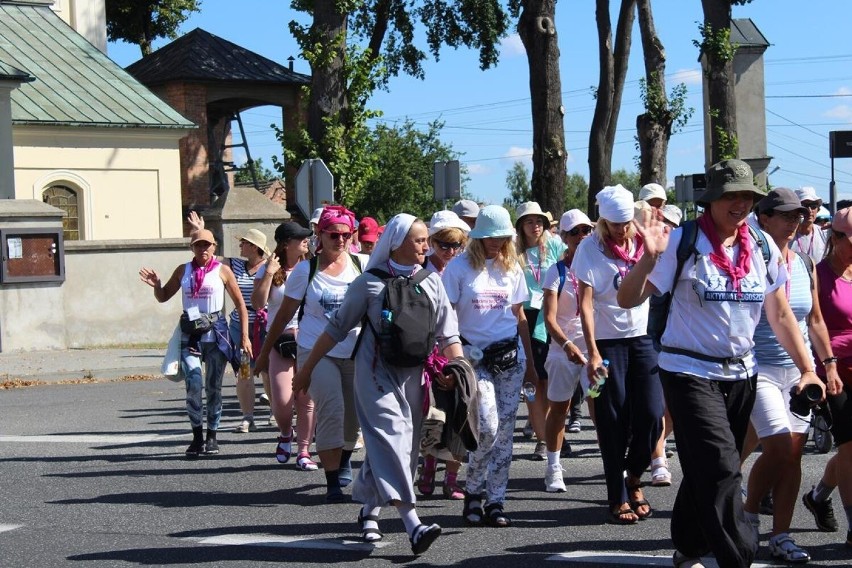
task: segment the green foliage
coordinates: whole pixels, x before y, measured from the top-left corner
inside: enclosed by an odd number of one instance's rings
[[[700,53],[706,54],[711,61],[715,62],[719,65],[724,65],[733,60],[737,48],[738,47],[730,42],[730,29],[726,28],[718,30],[714,30],[710,24],[698,23],[698,27],[702,40],[693,40],[693,45],[699,49]]]
[[[687,88],[686,83],[680,83],[674,87],[667,98],[662,90],[658,81],[652,81],[650,86],[644,77],[639,80],[640,97],[647,112],[660,124],[671,124],[671,134],[675,134],[686,125],[694,113],[695,108],[686,106]],[[657,75],[654,71],[652,79]]]
[[[397,213],[405,212],[428,220],[434,212],[443,208],[443,204],[434,200],[433,176],[434,162],[458,159],[458,154],[440,140],[440,134],[444,123],[433,121],[425,131],[418,130],[411,120],[397,126],[379,125],[372,132],[363,152],[374,160],[370,176],[363,182],[364,190],[354,198],[348,200],[344,203],[359,215],[371,215],[382,224]]]
[[[235,174],[234,178],[235,184],[252,184],[253,181],[249,167],[254,169],[258,182],[270,180],[276,177],[275,172],[265,167],[262,162],[262,158],[257,159],[252,161],[251,166],[238,170]]]
[[[105,6],[107,30],[107,36],[110,41],[122,41],[139,45],[143,56],[151,53],[153,41],[159,38],[176,38],[178,28],[192,13],[200,11],[201,0],[106,0]]]
[[[629,172],[625,169],[622,168],[612,172],[610,184],[615,185],[620,184],[633,193],[634,197],[638,197],[639,190],[641,187],[640,179],[641,179],[639,171]]]
[[[584,212],[587,210],[588,196],[588,184],[581,174],[575,173],[567,175],[566,180],[564,203],[565,212],[572,209],[579,209]]]
[[[531,176],[530,172],[524,163],[520,161],[516,161],[506,176],[506,186],[509,191],[509,197],[505,198],[502,206],[511,211],[515,209],[523,203],[532,200],[531,181]]]

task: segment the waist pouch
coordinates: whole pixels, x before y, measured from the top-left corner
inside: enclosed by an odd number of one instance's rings
[[[199,318],[191,321],[185,311],[180,316],[179,324],[182,332],[194,337],[198,337],[212,330],[216,322],[220,316],[219,312],[213,313],[201,313]]]
[[[518,363],[518,351],[517,336],[512,338],[495,342],[487,346],[483,351],[483,356],[480,364],[484,366],[492,375],[499,375],[515,367]]]
[[[280,337],[275,341],[274,346],[275,349],[282,358],[296,359],[297,345],[295,331],[291,329],[284,331]]]

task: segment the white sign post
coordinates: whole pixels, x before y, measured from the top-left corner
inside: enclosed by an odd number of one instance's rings
[[[310,220],[313,210],[322,205],[334,203],[334,177],[321,159],[307,159],[301,165],[295,177],[295,186],[296,204],[304,217]]]

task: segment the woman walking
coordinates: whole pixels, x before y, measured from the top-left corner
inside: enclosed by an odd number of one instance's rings
[[[470,241],[464,253],[448,265],[442,277],[449,298],[457,312],[462,339],[483,352],[483,358],[476,367],[480,410],[478,450],[470,452],[463,515],[466,524],[477,525],[483,523],[495,527],[509,527],[512,520],[503,512],[512,454],[512,441],[520,391],[524,380],[536,383],[537,377],[532,359],[528,325],[522,308],[529,295],[512,241],[514,231],[508,211],[499,206],[486,206],[479,212],[474,229],[469,234]]]
[[[283,302],[270,326],[268,335],[256,364],[255,373],[268,369],[270,352],[287,325],[299,311],[297,342],[297,366],[303,365],[331,317],[341,304],[349,286],[361,272],[362,263],[366,264],[367,257],[348,253],[354,229],[354,215],[342,206],[325,206],[317,224],[318,245],[317,256],[310,260],[298,263],[288,278]],[[360,327],[356,325],[348,331],[347,338],[336,345],[318,362],[314,370],[309,394],[315,405],[316,425],[315,444],[326,475],[326,500],[330,503],[340,503],[347,500],[341,489],[351,483],[352,475],[350,459],[357,440],[358,422],[354,406],[354,362],[350,358]]]
[[[279,432],[276,448],[276,458],[279,463],[287,463],[292,455],[293,419],[293,408],[295,403],[297,416],[297,467],[304,471],[313,471],[319,468],[311,458],[309,451],[315,428],[314,404],[307,392],[293,393],[292,382],[296,366],[296,337],[298,322],[295,315],[285,326],[269,355],[270,397],[271,410],[278,426]],[[274,318],[284,302],[287,279],[299,262],[305,259],[308,253],[308,241],[313,232],[293,222],[286,222],[277,227],[275,233],[276,248],[266,264],[262,265],[257,272],[251,302],[256,306],[267,306],[270,320]],[[267,327],[272,326],[269,320]]]
[[[597,194],[600,216],[594,236],[579,244],[572,266],[579,282],[580,318],[589,356],[587,371],[591,383],[604,358],[609,360],[608,377],[599,397],[594,399],[594,414],[607,488],[609,521],[615,524],[633,524],[652,515],[653,511],[641,489],[641,475],[650,464],[652,452],[662,432],[663,398],[656,367],[657,357],[651,338],[647,333],[648,303],[644,301],[629,309],[619,307],[616,297],[621,282],[643,255],[643,242],[633,227],[634,205],[632,193],[619,185],[605,188]]]
[[[364,438],[366,457],[353,486],[352,498],[364,504],[357,518],[363,539],[372,542],[383,538],[378,526],[381,508],[387,505],[395,506],[406,528],[413,553],[424,553],[441,533],[441,526],[422,524],[416,512],[413,478],[419,452],[424,392],[421,382],[424,365],[400,366],[386,360],[387,353],[377,337],[385,322],[382,314],[385,303],[386,283],[374,270],[378,269],[393,278],[413,278],[421,268],[427,249],[427,229],[424,223],[407,214],[398,214],[390,220],[383,235],[372,252],[366,273],[352,283],[340,308],[331,317],[326,329],[318,338],[309,356],[304,359],[294,379],[295,390],[309,389],[317,379],[316,366],[339,341],[346,341],[350,330],[366,316],[367,320],[356,351],[355,403]],[[462,356],[455,315],[438,276],[427,271],[425,278],[415,285],[427,295],[433,309],[435,337],[444,355],[450,359]],[[453,388],[449,378],[441,376],[437,379],[443,388]]]
[[[685,228],[670,231],[659,218],[651,217],[636,225],[644,239],[645,254],[621,283],[618,293],[619,304],[628,308],[645,302],[650,294],[672,293],[672,301],[663,337],[659,365],[666,401],[674,422],[676,440],[683,476],[673,510],[671,525],[675,566],[697,566],[700,557],[712,551],[721,567],[747,567],[752,563],[757,547],[756,534],[743,515],[739,459],[754,399],[757,374],[753,338],[762,307],[773,330],[800,372],[799,389],[809,384],[821,385],[784,292],[787,276],[777,248],[763,233],[753,232],[745,222],[755,199],[765,195],[754,185],[751,167],[739,160],[727,160],[713,165],[707,172],[708,188],[702,199],[705,212],[698,220],[690,255],[679,264],[677,252]]]
[[[233,360],[234,351],[224,314],[224,294],[228,293],[241,317],[241,340],[250,356],[251,350],[246,307],[232,271],[215,258],[216,240],[210,230],[199,230],[191,234],[192,261],[177,267],[164,285],[154,269],[140,268],[140,279],[154,289],[154,295],[158,302],[165,303],[180,291],[182,295],[183,313],[181,317],[181,369],[185,377],[186,393],[186,406],[193,434],[193,441],[185,452],[188,457],[219,454],[217,436],[222,408],[221,389],[226,363]],[[205,442],[203,431],[202,384],[207,396],[207,437]],[[202,378],[202,362],[205,366]]]

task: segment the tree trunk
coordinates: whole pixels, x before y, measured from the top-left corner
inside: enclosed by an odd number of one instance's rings
[[[706,59],[706,83],[708,91],[708,103],[710,111],[709,124],[711,135],[711,163],[715,163],[724,159],[738,156],[736,120],[736,107],[734,91],[733,59],[712,50],[705,50],[703,54]],[[732,12],[730,0],[702,0],[704,15],[704,26],[716,33],[720,30],[730,30]]]
[[[646,112],[637,117],[637,132],[640,154],[640,183],[644,185],[653,182],[666,186],[667,158],[667,149],[672,130],[673,117],[668,106],[665,79],[666,60],[664,48],[655,30],[650,0],[637,0],[639,26],[645,65],[646,97]]]
[[[616,32],[617,41],[613,47],[611,22],[609,14],[609,0],[596,0],[596,21],[597,25],[600,69],[595,110],[591,127],[589,149],[589,188],[588,211],[590,216],[595,217],[595,196],[611,179],[612,154],[631,45],[632,29],[635,13],[636,0],[622,0],[620,8]]]
[[[532,198],[539,203],[544,210],[559,215],[563,211],[566,180],[566,169],[567,153],[565,149],[561,78],[559,66],[560,53],[555,23],[556,0],[524,0],[518,24],[518,31],[525,48],[528,60],[533,132],[533,169],[531,181]]]
[[[324,118],[341,112],[347,107],[346,84],[344,70],[348,13],[339,11],[336,2],[316,2],[311,30],[311,35],[326,52],[327,57],[320,59],[324,61],[312,69],[311,84],[311,94],[308,106],[307,131],[312,141],[322,150],[326,129]]]

